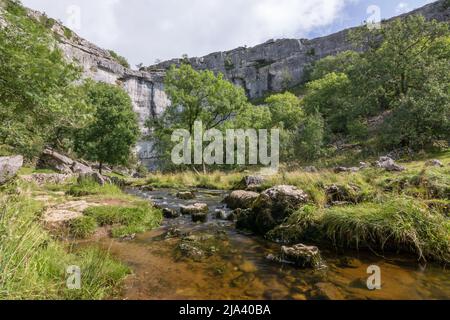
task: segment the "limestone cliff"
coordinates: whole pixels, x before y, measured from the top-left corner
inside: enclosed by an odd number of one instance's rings
[[[267,92],[280,91],[287,86],[295,86],[301,84],[305,79],[305,68],[315,61],[327,56],[352,49],[352,44],[346,39],[351,28],[331,35],[311,40],[303,39],[292,39],[270,40],[263,44],[250,48],[241,47],[230,51],[213,53],[203,57],[189,59],[192,66],[199,70],[207,69],[223,73],[232,82],[245,88],[249,98],[260,98]],[[439,21],[450,21],[450,8],[447,0],[441,0],[425,6],[404,15],[421,14],[428,19],[435,19]],[[146,70],[165,70],[173,64],[179,65],[182,59],[174,59],[146,68]]]

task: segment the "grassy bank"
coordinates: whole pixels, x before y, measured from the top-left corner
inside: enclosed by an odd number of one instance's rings
[[[123,237],[155,228],[161,223],[162,215],[147,202],[124,193],[118,187],[111,185],[101,186],[89,181],[79,184],[72,178],[63,183],[38,185],[34,183],[17,180],[0,190],[0,299],[101,299],[113,297],[118,294],[123,280],[130,273],[130,269],[104,251],[92,246],[80,248],[72,245],[72,240],[89,238],[101,227],[108,226],[113,237]],[[51,210],[62,211],[74,210],[67,204],[82,204],[80,216],[75,219],[58,223],[50,228],[45,220]],[[66,271],[69,266],[78,266],[81,270],[81,290],[69,290],[66,284],[67,276]]]
[[[74,250],[68,245],[57,241],[41,226],[39,219],[43,212],[43,208],[40,203],[23,196],[11,195],[1,195],[0,201],[0,299],[101,299],[114,295],[124,277],[129,273],[129,269],[119,262],[110,257],[108,253],[92,248],[78,251]],[[66,271],[69,266],[79,266],[81,270],[81,290],[69,290],[66,285],[67,276]]]
[[[335,247],[343,249],[360,249],[371,250],[381,255],[386,251],[398,251],[412,253],[419,259],[433,260],[446,263],[450,262],[450,155],[449,151],[407,162],[400,162],[407,169],[403,172],[390,172],[372,167],[353,173],[336,173],[330,169],[323,169],[313,173],[302,170],[289,171],[282,169],[278,174],[267,177],[260,189],[263,190],[276,185],[294,185],[308,193],[310,200],[308,206],[293,214],[289,219],[266,235],[270,240],[292,244],[300,242],[321,243],[325,246]],[[216,172],[205,175],[184,172],[184,173],[164,175],[158,173],[136,183],[159,188],[207,188],[228,190],[233,188],[244,176],[253,174],[248,172],[236,173],[227,173]],[[439,159],[444,166],[428,166],[426,161],[431,158]],[[331,186],[339,192],[329,192]]]

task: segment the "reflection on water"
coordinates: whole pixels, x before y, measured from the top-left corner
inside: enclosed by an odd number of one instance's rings
[[[180,204],[200,202],[207,203],[210,209],[210,218],[206,224],[193,224],[188,216],[172,220],[166,220],[161,228],[138,236],[134,241],[124,242],[107,239],[100,240],[100,244],[110,249],[111,253],[132,267],[135,274],[127,279],[122,297],[126,299],[299,299],[450,299],[450,273],[439,266],[420,266],[412,258],[396,256],[395,261],[378,257],[372,254],[357,253],[344,255],[321,249],[328,268],[318,271],[302,270],[289,266],[278,265],[264,258],[270,253],[276,253],[280,246],[249,235],[242,234],[236,231],[232,223],[215,219],[214,210],[222,206],[220,202],[224,196],[224,192],[210,191],[197,191],[197,199],[190,201],[175,199],[175,191],[161,190],[156,192],[136,193],[164,207],[178,209]],[[163,237],[166,233],[175,228],[183,234],[201,235],[208,234],[216,236],[220,234],[217,253],[198,262],[180,258],[175,252],[180,241],[179,237]],[[382,272],[382,290],[368,291],[366,283],[368,277],[367,270],[369,265],[378,265]]]

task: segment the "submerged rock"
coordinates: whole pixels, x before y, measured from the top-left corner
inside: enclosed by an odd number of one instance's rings
[[[246,209],[251,208],[255,200],[259,197],[259,193],[249,191],[237,190],[238,191],[234,191],[229,195],[225,198],[223,202],[232,210],[240,208],[241,209]]]
[[[176,195],[176,196],[178,199],[187,200],[191,200],[196,198],[195,194],[193,192],[189,191],[187,192],[178,192]]]
[[[318,283],[315,285],[316,289],[316,295],[320,297],[322,297],[329,300],[345,300],[345,297],[339,290],[336,286],[330,283]]]
[[[23,165],[23,157],[21,156],[13,156],[9,157],[0,157],[0,185],[4,184],[14,178]]]
[[[162,211],[164,217],[168,219],[172,219],[180,217],[180,213],[173,209],[165,208],[163,208]]]
[[[207,211],[205,212],[196,212],[192,213],[192,220],[194,223],[197,222],[205,223],[208,219],[208,213]]]
[[[268,255],[267,259],[275,262],[292,264],[298,267],[303,268],[309,268],[318,269],[323,267],[323,261],[320,252],[318,248],[314,246],[308,246],[301,244],[290,247],[284,246],[281,249],[281,255],[278,256],[274,255]]]
[[[192,205],[182,205],[180,206],[180,210],[181,214],[186,215],[188,215],[196,213],[204,213],[209,211],[208,205],[204,203],[196,203]]]

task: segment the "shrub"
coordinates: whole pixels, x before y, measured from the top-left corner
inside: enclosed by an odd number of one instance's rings
[[[112,50],[109,50],[109,52],[113,59],[118,63],[122,65],[122,66],[126,68],[130,68],[130,65],[126,58],[117,54],[117,53]]]

